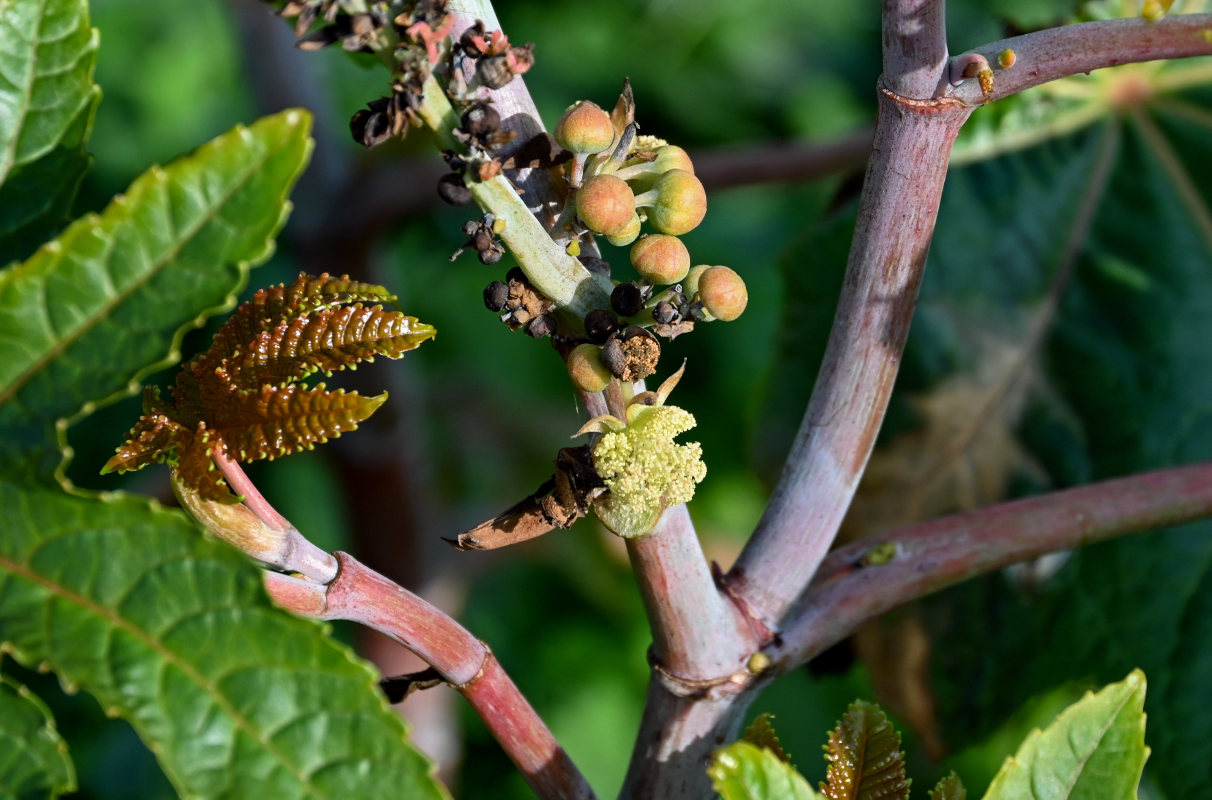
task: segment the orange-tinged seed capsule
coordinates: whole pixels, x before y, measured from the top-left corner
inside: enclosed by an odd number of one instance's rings
[[[596,154],[608,148],[614,140],[615,132],[609,115],[592,101],[579,101],[567,109],[557,124],[553,136],[560,145],[573,153],[585,155]]]
[[[642,237],[631,247],[630,258],[633,266],[642,277],[658,285],[670,285],[681,281],[688,273],[690,266],[690,255],[684,244],[675,236],[664,234],[656,234]]]
[[[619,232],[630,225],[635,214],[635,198],[630,188],[624,180],[608,174],[602,174],[589,177],[577,191],[576,200],[577,215],[588,228],[596,233],[609,234]]]
[[[722,266],[713,266],[702,272],[698,280],[698,296],[705,310],[715,318],[722,321],[732,321],[739,317],[747,305],[747,288],[738,274],[730,268]]]

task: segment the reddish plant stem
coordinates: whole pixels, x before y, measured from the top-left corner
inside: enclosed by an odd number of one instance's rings
[[[771,630],[778,630],[783,616],[812,577],[834,538],[862,474],[884,416],[905,343],[936,218],[951,144],[971,109],[954,100],[912,101],[881,91],[873,157],[867,173],[845,279],[827,349],[809,405],[780,480],[761,521],[726,580]]]
[[[306,583],[290,577],[267,573],[266,587],[275,602],[294,613],[318,619],[355,621],[386,634],[429,663],[468,700],[539,797],[557,800],[594,797],[592,789],[506,673],[494,659],[488,647],[442,611],[342,552],[335,554],[341,567],[335,579],[326,586]]]
[[[792,669],[848,635],[860,624],[891,609],[970,578],[1054,551],[1073,548],[1139,531],[1169,526],[1212,516],[1212,461],[1126,477],[1002,504],[901,529],[839,549],[830,554],[784,631],[781,644],[768,651],[782,672]],[[888,564],[859,567],[864,554],[879,542],[896,542],[896,555]]]
[[[966,80],[949,94],[972,104],[980,104],[1003,98],[1044,83],[1060,78],[1127,63],[1208,55],[1212,55],[1212,13],[1170,16],[1154,23],[1141,19],[1121,19],[1073,24],[1031,33],[990,43],[960,55],[957,59],[973,55],[983,56],[994,68],[993,92],[985,96],[976,80]],[[1015,52],[1014,66],[1004,69],[997,66],[999,53],[1009,48]]]
[[[694,680],[710,679],[736,672],[760,643],[736,608],[715,586],[706,559],[698,543],[686,505],[680,505],[666,510],[650,536],[627,540],[627,548],[653,632],[652,658],[668,672]]]

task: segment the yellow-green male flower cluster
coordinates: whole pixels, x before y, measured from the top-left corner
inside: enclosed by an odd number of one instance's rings
[[[626,422],[608,414],[588,421],[576,435],[594,432],[603,433],[593,450],[595,468],[609,490],[594,499],[594,509],[600,519],[611,531],[625,538],[638,537],[650,533],[666,508],[688,502],[707,473],[700,443],[676,444],[674,438],[696,425],[693,415],[681,408],[663,404],[682,374],[684,367],[662,384],[656,393],[647,392],[636,397],[626,410]]]

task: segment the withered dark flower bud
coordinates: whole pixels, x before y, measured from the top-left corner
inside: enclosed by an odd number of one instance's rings
[[[626,366],[626,356],[622,348],[621,342],[616,337],[610,337],[603,346],[600,357],[601,363],[616,377],[621,378]]]
[[[586,335],[594,344],[603,344],[614,333],[620,329],[621,325],[615,314],[608,310],[602,309],[595,309],[587,314],[585,318]]]
[[[472,105],[461,117],[461,127],[473,136],[480,137],[486,136],[498,130],[501,123],[500,115],[493,106],[482,103]]]
[[[610,300],[612,307],[616,313],[623,317],[630,317],[636,314],[642,309],[644,300],[643,293],[639,286],[633,282],[625,282],[616,286],[612,292]]]
[[[485,305],[490,311],[499,312],[505,308],[509,298],[509,288],[507,284],[499,280],[495,280],[486,286],[483,293],[483,297]]]
[[[468,220],[463,225],[461,229],[463,234],[469,238],[473,236],[481,226],[481,220]]]
[[[499,89],[511,82],[515,74],[510,68],[508,59],[506,55],[496,55],[481,58],[477,63],[476,73],[481,83],[491,89]]]
[[[441,199],[451,205],[459,206],[470,204],[473,200],[471,189],[465,185],[463,177],[456,173],[448,173],[440,178],[438,182],[438,193]]]
[[[475,24],[464,31],[457,44],[458,47],[466,57],[474,59],[480,56],[481,52],[475,40],[478,36],[482,41],[486,34],[486,30],[482,20],[476,20]]]
[[[505,250],[503,245],[499,241],[494,241],[486,249],[478,251],[478,257],[481,263],[487,265],[492,265],[497,263],[503,258]]]
[[[592,273],[600,274],[609,277],[611,270],[610,264],[603,259],[593,256],[584,255],[578,256],[578,260],[586,269]]]
[[[315,30],[300,37],[296,42],[296,48],[306,51],[313,51],[322,49],[343,38],[343,32],[330,25]]]
[[[677,309],[673,304],[667,301],[661,301],[653,308],[653,318],[655,322],[662,324],[668,324],[677,320],[679,316]]]
[[[476,251],[481,253],[487,250],[492,246],[495,236],[491,228],[479,227],[473,233],[470,240],[471,245]]]
[[[554,334],[556,330],[556,322],[554,317],[549,314],[544,314],[533,319],[527,324],[525,329],[527,334],[534,338],[543,338]]]
[[[350,132],[354,139],[365,147],[370,148],[376,146],[391,137],[392,133],[391,120],[386,110],[388,105],[388,98],[383,98],[368,103],[368,108],[359,110],[350,120]]]

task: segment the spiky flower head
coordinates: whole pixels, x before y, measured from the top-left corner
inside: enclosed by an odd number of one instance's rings
[[[627,408],[625,422],[609,415],[590,420],[578,433],[598,432],[603,433],[593,450],[595,469],[609,490],[594,499],[594,508],[599,518],[611,531],[625,538],[639,537],[650,533],[666,508],[688,502],[707,473],[700,443],[677,444],[674,439],[696,425],[693,415],[681,408],[665,404],[665,399],[682,375],[683,366],[655,392],[647,392],[637,396]]]

